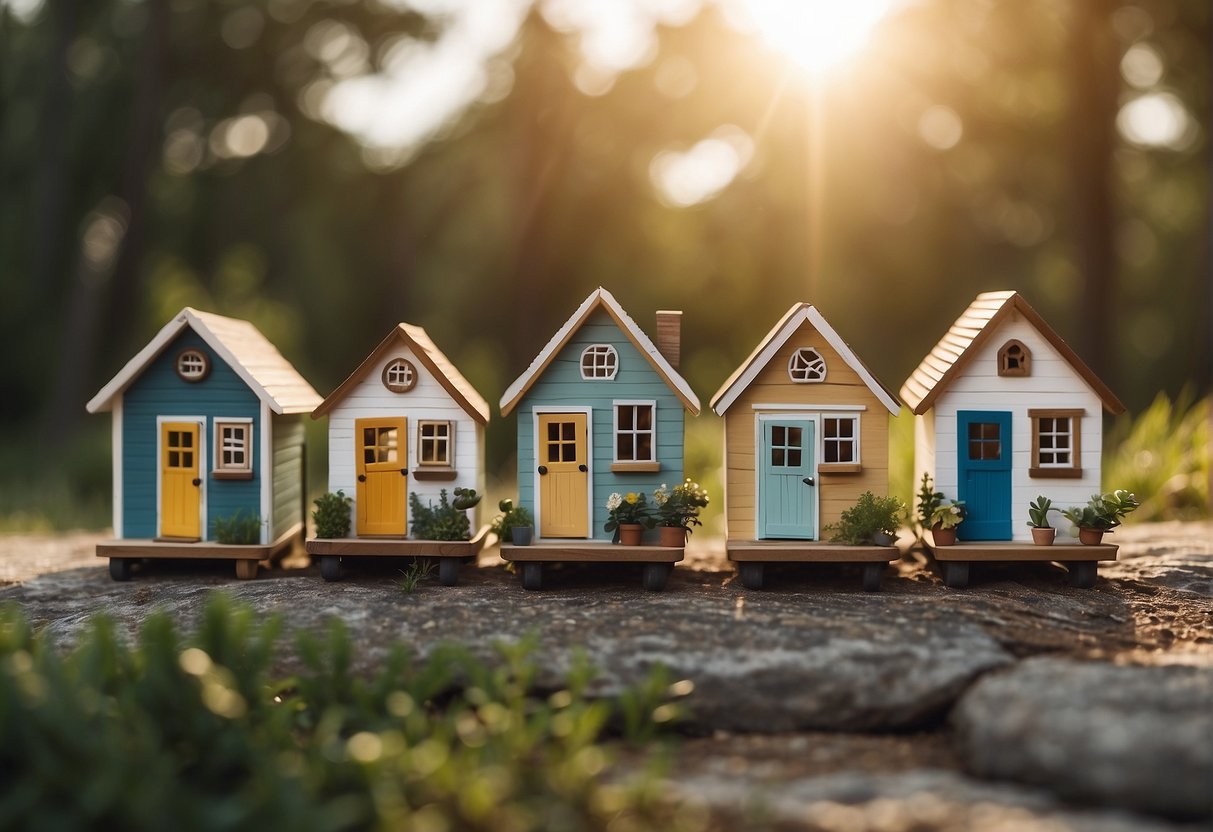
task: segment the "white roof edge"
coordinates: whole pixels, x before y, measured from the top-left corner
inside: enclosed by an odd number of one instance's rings
[[[900,405],[878,382],[854,352],[814,306],[806,305],[789,318],[779,332],[774,335],[750,364],[748,368],[716,402],[713,411],[721,417],[786,343],[794,333],[807,319],[844,361],[859,377],[891,414],[896,415],[900,412]]]
[[[595,302],[601,299],[622,322],[629,336],[654,362],[676,391],[698,411],[701,406],[698,398],[684,378],[672,367],[653,342],[623,309],[611,293],[603,287],[599,287],[586,298],[553,336],[528,367],[506,390],[499,403],[499,408],[503,408],[528,387],[537,372],[546,365],[556,350],[579,324]]]

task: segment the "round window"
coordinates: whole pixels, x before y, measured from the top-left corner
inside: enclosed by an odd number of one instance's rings
[[[397,358],[389,362],[383,371],[382,380],[385,387],[395,393],[404,393],[410,391],[415,386],[417,379],[417,373],[412,363],[402,358]]]
[[[191,383],[203,380],[209,373],[210,363],[206,354],[199,350],[190,348],[183,351],[176,358],[176,371],[180,378]]]

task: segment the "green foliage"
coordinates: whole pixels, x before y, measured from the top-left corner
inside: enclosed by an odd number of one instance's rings
[[[414,538],[426,540],[470,540],[470,521],[465,511],[458,508],[449,502],[446,489],[441,489],[438,506],[430,504],[423,505],[415,492],[409,494],[410,514],[410,533]]]
[[[1124,517],[1135,510],[1139,504],[1134,494],[1125,490],[1117,490],[1113,492],[1093,495],[1085,507],[1072,507],[1061,512],[1071,523],[1080,528],[1107,531],[1119,526]]]
[[[688,478],[682,483],[669,490],[664,484],[654,491],[654,501],[657,505],[657,524],[664,527],[681,528],[690,533],[692,525],[696,526],[703,525],[699,518],[700,511],[709,504],[708,492],[697,483]]]
[[[1034,528],[1052,528],[1048,520],[1048,512],[1052,510],[1053,505],[1052,500],[1043,495],[1039,495],[1029,506],[1029,521],[1027,525]]]
[[[351,514],[352,498],[346,496],[341,489],[336,492],[325,494],[317,498],[314,502],[316,509],[312,512],[317,538],[343,538],[348,535],[351,525]]]
[[[858,499],[854,506],[841,512],[839,523],[827,525],[825,530],[834,533],[830,541],[845,543],[849,545],[871,545],[877,534],[895,536],[907,509],[897,497],[877,497],[870,491],[865,491]]]
[[[279,620],[264,620],[220,595],[209,601],[196,635],[182,638],[166,614],[153,614],[130,646],[106,618],[96,618],[73,650],[64,652],[36,634],[16,607],[0,612],[0,829],[163,829],[167,817],[183,830],[278,829],[325,832],[371,828],[476,830],[607,829],[661,830],[687,827],[675,801],[656,799],[653,779],[628,779],[614,771],[606,727],[622,722],[631,741],[646,741],[679,713],[669,699],[686,692],[686,682],[671,687],[660,670],[618,702],[589,700],[585,691],[594,674],[583,656],[574,662],[565,687],[548,696],[539,695],[533,641],[499,646],[492,661],[475,660],[464,647],[438,647],[426,661],[414,662],[398,644],[367,674],[353,672],[354,649],[340,620],[298,639],[299,672],[291,678],[274,678]]]
[[[406,570],[399,570],[402,577],[396,580],[397,585],[403,593],[410,594],[414,592],[421,581],[427,579],[432,573],[435,567],[434,563],[430,558],[416,559]]]
[[[655,526],[656,520],[644,492],[629,492],[625,494],[614,492],[607,498],[608,519],[604,525],[604,530],[610,532],[617,530],[620,525],[638,524],[650,529]]]
[[[1117,483],[1141,498],[1141,506],[1133,521],[1190,520],[1208,516],[1210,508],[1210,467],[1213,448],[1210,444],[1210,398],[1195,401],[1185,392],[1173,402],[1165,395],[1160,393],[1148,408],[1135,418],[1123,417],[1110,433],[1109,446],[1116,449],[1104,456],[1103,474],[1104,484]]]
[[[951,529],[961,524],[965,520],[966,512],[964,501],[951,500],[946,504],[941,504],[932,512],[930,525],[933,529],[936,525],[942,529]]]
[[[478,505],[482,498],[482,495],[478,494],[475,489],[470,488],[456,487],[453,491],[453,495],[452,506],[456,509],[461,511],[470,509]]]
[[[515,507],[512,499],[506,498],[498,502],[499,509],[502,513],[495,518],[490,526],[490,530],[501,541],[508,541],[511,535],[512,528],[522,528],[533,526],[533,518],[529,510],[523,506]]]
[[[259,542],[262,523],[260,517],[256,514],[245,514],[242,509],[238,509],[233,514],[215,518],[212,522],[212,536],[219,544],[238,545],[255,544]]]
[[[920,538],[922,533],[933,525],[936,512],[941,505],[945,495],[940,491],[935,490],[930,476],[924,471],[917,494],[917,510],[916,519],[917,533]]]

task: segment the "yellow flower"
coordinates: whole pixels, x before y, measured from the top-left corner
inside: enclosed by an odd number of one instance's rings
[[[630,492],[624,497],[625,501],[629,504],[636,504],[638,500],[638,494],[634,492]]]

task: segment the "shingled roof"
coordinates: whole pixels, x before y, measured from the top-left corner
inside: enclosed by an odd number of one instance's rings
[[[225,362],[275,414],[309,413],[321,400],[319,395],[252,323],[185,307],[87,403],[89,413],[111,410],[114,402],[186,327],[191,328]]]
[[[1021,295],[1013,291],[980,293],[913,372],[900,389],[900,397],[916,415],[926,413],[1001,323],[1014,313],[1019,313],[1050,343],[1101,400],[1105,409],[1114,415],[1123,412],[1126,408],[1112,392],[1028,303]]]
[[[313,412],[313,418],[319,418],[327,413],[347,396],[388,350],[401,343],[411,351],[469,416],[481,424],[487,424],[490,414],[489,405],[453,364],[437,347],[423,328],[405,323],[398,323],[349,377],[338,386]]]

